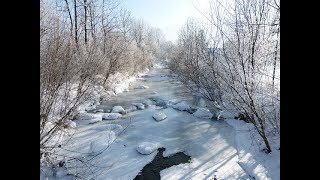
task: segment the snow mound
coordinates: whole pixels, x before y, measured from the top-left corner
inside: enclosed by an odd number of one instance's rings
[[[119,94],[123,92],[128,91],[129,84],[135,81],[135,77],[131,76],[126,73],[122,73],[118,72],[114,74],[113,74],[108,78],[106,86],[110,90],[112,91],[108,92],[107,93],[112,96]]]
[[[204,108],[198,108],[200,109],[196,109],[198,110],[192,114],[195,116],[201,118],[205,118],[209,119],[213,117],[213,115],[208,109]]]
[[[68,120],[64,123],[68,126],[66,127],[72,128],[76,128],[76,123],[70,120]]]
[[[115,84],[113,91],[115,94],[119,94],[123,92],[128,92],[128,88],[127,90],[128,86],[127,84],[117,84],[116,86]]]
[[[149,87],[144,85],[140,85],[134,88],[135,89],[148,89]]]
[[[132,103],[132,105],[136,106],[138,110],[142,110],[145,109],[145,108],[144,104],[140,103]]]
[[[112,113],[117,113],[124,114],[125,112],[125,111],[122,106],[114,106],[111,112]]]
[[[153,116],[153,118],[157,121],[161,121],[167,118],[166,114],[165,114],[161,112],[157,113],[156,112]]]
[[[45,134],[49,132],[55,125],[55,124],[49,121],[46,123],[45,124],[43,130],[43,134]]]
[[[157,143],[148,142],[144,142],[140,144],[139,144],[137,148],[135,149],[141,154],[146,155],[150,154],[159,148],[161,146]]]
[[[186,111],[190,109],[190,105],[189,105],[185,102],[184,101],[179,103],[178,103],[172,106],[173,108],[181,111]]]
[[[122,115],[118,113],[104,113],[103,117],[102,115],[102,120],[114,120],[122,117]]]

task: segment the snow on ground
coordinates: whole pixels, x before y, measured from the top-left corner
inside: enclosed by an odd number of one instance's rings
[[[166,114],[165,114],[161,112],[157,112],[159,113],[155,113],[152,117],[157,121],[161,121],[167,118]]]
[[[280,171],[280,150],[278,150],[278,143],[271,140],[271,138],[269,139],[271,144],[272,150],[271,154],[267,154],[261,151],[264,147],[264,143],[255,130],[253,124],[244,122],[244,121],[232,119],[226,119],[225,121],[233,127],[236,133],[235,139],[236,141],[239,159],[239,165],[250,175],[256,179],[279,179]]]
[[[107,81],[107,88],[111,90],[115,95],[120,94],[120,93],[129,91],[129,85],[136,80],[134,76],[129,76],[128,74],[124,73],[117,72],[109,77]]]
[[[100,153],[109,145],[116,139],[116,135],[114,131],[107,130],[103,132],[106,134],[107,139],[104,141],[103,142],[99,141],[91,141],[90,146],[89,152],[88,152],[90,156],[94,156],[99,154]]]
[[[123,127],[121,125],[117,124],[104,124],[106,125],[102,125],[100,126],[95,128],[96,131],[113,131],[117,133],[120,133],[123,129]]]
[[[136,149],[139,153],[144,155],[148,155],[155,151],[156,150],[161,147],[161,145],[157,143],[149,142],[143,142],[139,144]]]
[[[213,114],[206,108],[199,108],[192,114],[195,116],[201,118],[205,118],[209,119],[213,117]]]

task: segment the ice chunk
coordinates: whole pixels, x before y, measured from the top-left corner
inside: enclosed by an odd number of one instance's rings
[[[160,112],[156,113],[153,115],[153,118],[157,121],[161,121],[167,118],[167,117],[164,113]]]

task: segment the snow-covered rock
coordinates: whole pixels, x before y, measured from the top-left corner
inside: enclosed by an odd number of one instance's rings
[[[85,125],[92,124],[102,121],[102,115],[99,117],[97,117],[93,119],[87,120],[77,120],[76,122],[77,126],[81,125]]]
[[[144,85],[140,85],[134,88],[135,89],[148,89],[149,87]]]
[[[104,113],[98,113],[94,114],[90,113],[81,113],[77,116],[79,117],[76,122],[77,125],[84,125],[91,124],[102,121],[102,115],[103,117]]]
[[[136,106],[132,105],[126,109],[126,113],[132,112],[137,110],[138,108]]]
[[[164,98],[158,97],[154,97],[156,98],[152,98],[150,99],[154,101],[156,106],[158,106],[166,108],[168,105],[169,101],[167,100],[162,99]]]
[[[161,121],[167,118],[166,114],[165,114],[161,112],[157,112],[159,113],[155,113],[153,116],[153,118],[157,121]]]
[[[183,101],[183,102],[178,103],[172,106],[173,108],[181,111],[186,111],[190,109],[191,108],[190,105],[187,104],[187,103]]]
[[[145,109],[145,108],[144,104],[140,103],[132,103],[132,105],[136,106],[138,110],[142,110]]]
[[[104,113],[102,117],[102,120],[114,120],[122,117],[122,115],[118,113]]]
[[[150,107],[148,106],[154,105],[154,102],[149,99],[147,99],[142,102],[145,106],[146,107]]]
[[[198,108],[196,112],[193,113],[194,116],[201,118],[205,118],[209,119],[213,117],[213,115],[208,109],[204,108]]]
[[[157,143],[147,142],[142,142],[144,143],[139,144],[136,149],[140,154],[146,155],[150,154],[159,148],[161,146]]]
[[[117,113],[124,114],[125,112],[124,108],[121,106],[114,106],[111,112],[112,113]]]

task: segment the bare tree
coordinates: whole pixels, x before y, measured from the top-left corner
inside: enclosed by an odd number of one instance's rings
[[[215,105],[219,108],[232,106],[245,116],[248,122],[252,123],[263,140],[266,147],[265,151],[269,153],[271,149],[267,133],[274,127],[279,130],[279,104],[280,100],[279,95],[279,83],[275,83],[275,79],[280,80],[276,76],[277,63],[279,63],[279,43],[280,25],[277,12],[279,7],[277,3],[274,3],[274,7],[271,6],[272,2],[265,0],[242,0],[238,1],[234,1],[233,4],[223,4],[219,1],[210,1],[211,13],[206,17],[210,20],[211,27],[199,27],[197,22],[192,21],[188,21],[181,31],[178,42],[178,46],[171,58],[171,68],[177,72],[185,83],[200,92]]]

